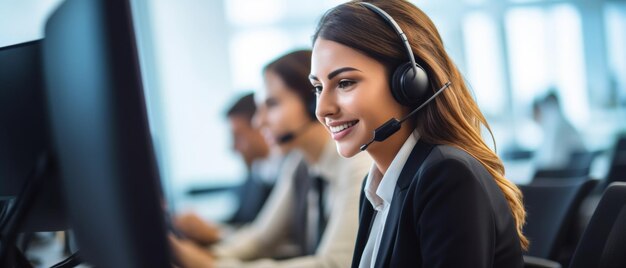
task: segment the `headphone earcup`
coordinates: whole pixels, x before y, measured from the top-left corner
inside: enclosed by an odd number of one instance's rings
[[[391,81],[391,90],[393,96],[397,102],[403,105],[412,107],[423,102],[428,94],[429,84],[428,76],[421,66],[417,65],[417,74],[413,75],[414,70],[411,66],[411,62],[407,62],[399,66],[393,73]]]

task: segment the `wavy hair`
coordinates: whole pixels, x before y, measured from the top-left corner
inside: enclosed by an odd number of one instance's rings
[[[415,123],[421,139],[431,143],[449,145],[463,150],[478,160],[493,177],[506,199],[514,218],[521,246],[525,251],[530,243],[522,231],[526,215],[522,199],[522,194],[518,187],[504,176],[505,172],[502,162],[495,152],[490,149],[481,136],[481,127],[485,127],[493,137],[490,127],[471,94],[462,75],[446,52],[441,38],[434,24],[424,12],[409,2],[397,0],[375,0],[369,1],[390,14],[406,34],[417,61],[427,72],[433,93],[446,82],[452,82],[451,86],[416,115]],[[392,72],[397,67],[407,61],[407,54],[395,31],[376,14],[359,4],[360,1],[352,1],[336,7],[326,12],[320,21],[313,37],[313,44],[319,38],[334,41],[359,51],[383,64],[387,72],[387,77],[391,77]]]

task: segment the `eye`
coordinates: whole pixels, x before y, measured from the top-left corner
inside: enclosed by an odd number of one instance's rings
[[[354,85],[356,82],[352,80],[342,80],[338,83],[338,87],[341,89],[346,89]]]
[[[265,101],[265,105],[269,108],[274,107],[278,105],[278,100],[277,100],[273,98],[269,98]]]

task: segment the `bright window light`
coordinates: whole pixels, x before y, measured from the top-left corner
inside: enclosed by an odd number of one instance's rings
[[[267,24],[275,23],[285,16],[286,12],[285,8],[287,0],[230,0],[225,2],[225,7],[228,21],[233,25],[240,26]]]
[[[466,61],[468,68],[468,81],[476,97],[481,110],[487,114],[497,114],[503,112],[505,107],[505,84],[503,80],[504,75],[501,61],[502,53],[497,31],[493,19],[486,14],[481,12],[475,12],[467,15],[464,20],[463,27]]]
[[[233,77],[234,88],[241,89],[245,89],[260,90],[263,84],[261,71],[264,65],[265,65],[275,58],[288,51],[293,45],[289,34],[284,31],[274,28],[268,28],[266,29],[237,32],[231,39],[230,47],[231,71]]]
[[[622,105],[626,105],[626,49],[624,49],[626,42],[626,4],[621,3],[608,4],[605,10],[605,18],[607,42],[608,58],[611,71],[610,75],[612,90],[614,90]]]

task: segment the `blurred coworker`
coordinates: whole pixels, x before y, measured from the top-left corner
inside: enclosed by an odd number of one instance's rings
[[[258,112],[259,119],[267,138],[278,143],[283,151],[294,149],[301,151],[309,167],[308,177],[279,181],[275,189],[281,196],[272,195],[268,207],[264,208],[259,217],[250,227],[250,232],[229,244],[222,244],[214,248],[215,259],[200,250],[190,242],[172,239],[175,252],[186,267],[348,267],[351,262],[358,223],[358,204],[361,184],[372,162],[367,155],[347,159],[340,156],[324,127],[315,120],[315,98],[307,77],[310,71],[311,50],[303,50],[289,53],[268,64],[264,69],[266,92],[265,104]],[[285,236],[292,236],[296,241],[303,256],[279,261],[267,259],[249,261],[263,257],[266,251],[273,248]]]
[[[235,225],[245,224],[254,220],[268,197],[278,174],[278,170],[282,158],[279,152],[270,152],[270,147],[265,141],[260,131],[252,125],[252,119],[256,111],[256,106],[253,94],[251,93],[240,98],[226,113],[231,131],[234,150],[240,154],[244,161],[247,169],[247,178],[237,190],[237,196],[239,200],[239,207],[227,223]],[[216,242],[220,236],[220,228],[215,225],[205,222],[194,213],[189,213],[176,218],[176,225],[185,236],[201,244],[208,244]]]
[[[574,152],[582,152],[587,151],[580,135],[567,119],[562,112],[558,97],[553,92],[533,103],[533,118],[541,127],[543,134],[543,138],[541,144],[535,153],[535,161],[537,168],[544,169],[552,169],[565,168],[571,156]]]

